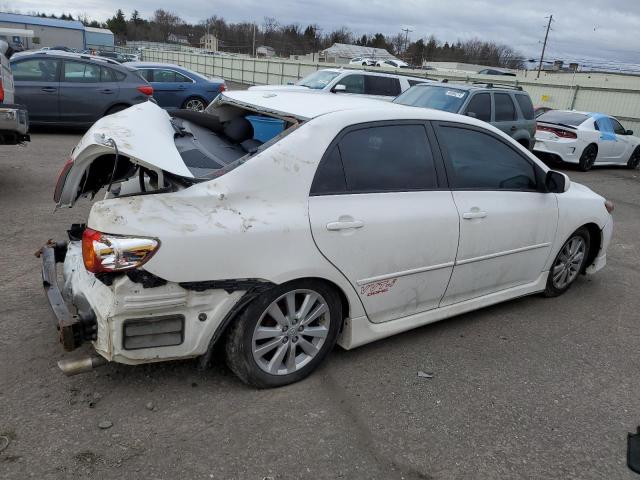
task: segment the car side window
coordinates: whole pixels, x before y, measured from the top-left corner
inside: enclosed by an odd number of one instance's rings
[[[28,60],[12,63],[13,77],[15,81],[52,82],[57,81],[57,74],[59,61],[54,59],[31,59]]]
[[[595,126],[596,130],[597,130],[604,133],[612,133],[614,132],[613,127],[613,125],[609,117],[600,117],[602,118],[598,118],[595,122]]]
[[[470,116],[486,122],[491,122],[491,99],[489,93],[478,93],[472,97],[466,109],[465,114],[473,113]]]
[[[535,117],[534,109],[533,105],[529,96],[524,94],[516,94],[515,97],[519,105],[521,111],[525,120],[533,120]]]
[[[448,156],[448,176],[451,187],[456,189],[501,190],[536,190],[537,184],[534,165],[504,142],[489,134],[466,128],[447,126],[441,126],[438,130],[438,135],[442,140]]]
[[[365,94],[372,95],[391,96],[395,97],[401,93],[400,82],[398,78],[367,75],[365,78]]]
[[[153,82],[167,83],[176,82],[176,75],[174,71],[170,70],[159,69],[155,69],[153,72]]]
[[[319,165],[314,178],[311,190],[311,195],[328,195],[345,193],[347,188],[344,171],[339,149],[336,144],[332,149],[322,160]]]
[[[344,85],[346,88],[345,93],[363,94],[365,90],[364,87],[364,75],[348,75],[343,78],[336,83],[336,85]]]
[[[620,122],[615,119],[610,117],[609,119],[612,125],[614,133],[620,135],[626,135],[626,130],[620,123]]]
[[[495,122],[507,121],[511,121],[516,120],[516,114],[515,107],[511,98],[510,95],[503,93],[494,93],[495,113]]]
[[[345,175],[347,190],[351,193],[421,190],[436,188],[437,184],[434,161],[424,125],[396,125],[376,126],[350,131],[338,143]]]
[[[175,80],[176,82],[187,83],[193,83],[193,81],[188,77],[184,75],[177,72],[175,72]]]
[[[82,83],[95,83],[100,82],[101,74],[101,67],[97,65],[88,63],[65,60],[62,80],[63,82]]]

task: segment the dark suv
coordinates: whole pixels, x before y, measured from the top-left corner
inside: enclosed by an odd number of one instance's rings
[[[53,124],[75,126],[88,126],[103,116],[119,111],[152,98],[153,88],[136,71],[109,59],[80,54],[57,51],[40,51],[32,53],[17,54],[11,59],[15,88],[15,101],[26,106],[31,124]]]
[[[414,86],[396,98],[393,102],[411,106],[436,109],[470,116],[490,123],[512,137],[526,148],[531,150],[535,142],[536,125],[533,105],[528,94],[518,87],[488,83],[458,84],[444,82],[440,83],[419,84]]]

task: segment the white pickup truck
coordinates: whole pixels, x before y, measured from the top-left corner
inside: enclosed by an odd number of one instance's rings
[[[0,38],[0,60],[1,64],[0,71],[0,145],[14,145],[23,143],[30,140],[28,132],[29,128],[28,113],[24,106],[14,104],[14,82],[9,60],[13,51],[9,44],[4,40]],[[0,29],[1,36],[4,29]]]

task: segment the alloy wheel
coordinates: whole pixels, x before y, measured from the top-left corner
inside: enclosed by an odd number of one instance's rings
[[[552,268],[552,278],[553,286],[560,290],[565,288],[575,280],[579,273],[586,253],[586,242],[582,236],[576,235],[566,242],[557,258]]]
[[[255,362],[264,371],[273,375],[285,375],[290,374],[304,367],[319,353],[328,335],[330,326],[330,316],[328,304],[320,294],[312,290],[293,290],[282,295],[272,302],[263,313],[257,323],[252,336],[252,351]]]
[[[202,112],[205,108],[205,106],[203,101],[198,99],[189,99],[185,104],[185,109],[195,111]]]

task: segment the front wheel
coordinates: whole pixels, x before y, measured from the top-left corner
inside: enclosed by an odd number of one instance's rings
[[[548,297],[554,297],[566,292],[575,281],[580,273],[584,270],[590,247],[590,234],[586,228],[582,227],[573,233],[561,248],[552,265],[548,276],[547,283],[544,295]]]
[[[334,289],[322,282],[313,280],[301,280],[280,285],[262,294],[250,303],[232,324],[226,340],[225,351],[228,366],[243,382],[259,388],[278,387],[299,381],[308,375],[320,364],[335,345],[342,321],[341,301]]]

